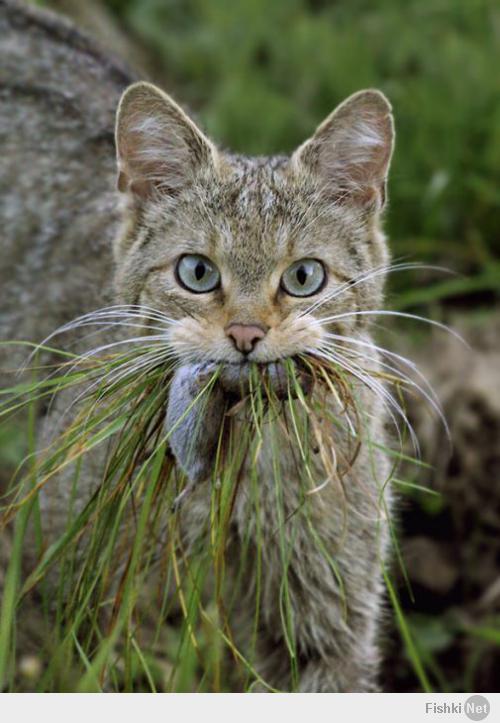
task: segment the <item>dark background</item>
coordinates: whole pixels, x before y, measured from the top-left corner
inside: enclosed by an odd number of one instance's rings
[[[456,274],[425,270],[392,275],[388,303],[392,309],[423,315],[454,326],[469,340],[470,349],[443,333],[431,332],[415,323],[389,326],[384,335],[391,347],[415,357],[440,395],[452,433],[453,447],[448,445],[442,425],[428,416],[417,400],[408,399],[410,417],[418,430],[427,467],[410,463],[399,473],[402,480],[429,488],[431,493],[401,484],[399,510],[401,545],[409,585],[399,565],[394,573],[414,651],[402,643],[395,621],[387,623],[384,689],[402,691],[423,690],[416,669],[420,663],[431,687],[438,691],[500,690],[500,318],[498,312],[500,268],[500,5],[493,0],[336,0],[84,0],[55,0],[42,3],[70,15],[108,48],[162,86],[190,109],[218,143],[248,154],[288,152],[304,140],[337,103],[352,92],[373,85],[383,90],[393,103],[397,130],[397,147],[390,178],[387,226],[395,259],[445,266]]]

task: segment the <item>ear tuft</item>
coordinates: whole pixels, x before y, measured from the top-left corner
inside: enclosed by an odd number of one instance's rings
[[[118,171],[118,191],[129,191],[142,200],[156,193],[174,194],[191,182],[196,172],[204,166],[215,163],[216,151],[212,143],[176,103],[168,95],[152,84],[140,82],[131,86],[124,92],[117,111],[116,128],[116,140]]]
[[[386,179],[394,145],[394,128],[391,105],[385,96],[378,90],[365,90],[354,94],[342,103],[318,128],[312,138],[299,147],[292,158],[293,164],[299,173],[305,169],[317,177],[322,189],[337,202],[352,202],[366,206],[380,208],[384,204]]]

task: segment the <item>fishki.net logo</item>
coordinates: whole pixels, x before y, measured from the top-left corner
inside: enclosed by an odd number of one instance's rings
[[[472,695],[464,702],[425,702],[425,713],[433,715],[464,715],[472,721],[482,721],[490,714],[490,703],[483,695]]]

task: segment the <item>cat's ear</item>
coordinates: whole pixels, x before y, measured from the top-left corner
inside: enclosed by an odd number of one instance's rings
[[[384,204],[386,180],[394,143],[394,128],[391,105],[385,96],[377,90],[365,90],[354,94],[344,101],[318,128],[313,136],[297,149],[292,158],[292,163],[298,173],[306,171],[316,176],[321,188],[337,202],[349,202],[380,209]]]
[[[157,193],[174,194],[191,182],[196,174],[203,168],[216,163],[217,153],[212,143],[178,105],[165,93],[153,85],[145,82],[139,82],[129,87],[124,93],[118,107],[116,123],[116,140],[118,171],[118,190],[131,192],[134,196],[143,199]]]

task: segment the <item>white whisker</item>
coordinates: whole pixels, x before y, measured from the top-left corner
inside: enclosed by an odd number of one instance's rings
[[[95,310],[70,321],[56,329],[35,347],[28,357],[26,361],[19,369],[19,374],[23,373],[31,362],[35,355],[53,339],[58,336],[80,328],[80,327],[107,320],[116,321],[122,318],[134,318],[159,322],[165,324],[165,327],[158,327],[154,329],[160,331],[167,330],[169,326],[176,325],[177,321],[170,318],[158,311],[147,306],[137,305],[115,305]],[[147,330],[147,325],[143,324],[138,327]]]
[[[87,419],[89,419],[97,404],[102,400],[105,395],[111,394],[118,383],[142,370],[142,374],[134,381],[139,381],[140,377],[148,373],[154,368],[169,360],[172,356],[167,348],[160,352],[156,350],[147,352],[140,357],[140,362],[137,362],[133,367],[129,367],[127,363],[122,364],[94,380],[91,385],[86,387],[71,403],[63,413],[61,419],[64,419],[77,404],[87,398],[92,396],[93,392],[104,385],[104,389],[94,400],[87,415]],[[117,378],[113,378],[110,384],[106,384],[106,380],[112,377],[113,373],[117,373]],[[120,409],[128,404],[129,400],[125,399],[121,406],[117,407]]]
[[[372,342],[367,342],[353,337],[349,337],[344,335],[327,332],[325,336],[330,339],[344,343],[352,344],[377,351],[381,355],[387,356],[393,359],[407,367],[424,382],[430,395],[440,408],[440,404],[438,396],[430,383],[415,363],[403,356],[376,344]]]
[[[343,351],[360,359],[376,364],[386,370],[391,374],[399,381],[415,390],[422,398],[426,400],[441,422],[449,439],[451,437],[449,428],[437,395],[428,381],[419,369],[412,363],[399,355],[393,354],[399,360],[409,365],[412,371],[420,377],[427,389],[427,391],[418,383],[399,368],[380,359],[374,359],[363,353],[358,350],[344,348]],[[345,343],[357,343],[356,339],[347,339],[343,338],[339,335],[333,335]],[[330,348],[334,351],[339,350],[338,345],[332,344]],[[386,350],[380,350],[384,353],[391,353]],[[364,344],[369,347],[368,343]]]
[[[361,274],[345,282],[339,286],[334,288],[328,293],[316,301],[308,308],[302,314],[310,313],[341,295],[345,292],[361,284],[381,276],[386,276],[386,274],[415,269],[439,271],[445,273],[454,273],[443,267],[427,265],[416,262],[401,262],[388,265],[382,265]]]
[[[410,435],[413,447],[418,457],[420,453],[418,439],[414,430],[403,409],[394,398],[382,384],[353,361],[348,361],[337,353],[327,347],[318,351],[321,355],[337,364],[342,368],[349,372],[375,393],[384,404],[398,432],[398,436],[402,445],[402,441],[399,431],[399,426],[392,410],[401,418]]]
[[[440,329],[449,333],[460,341],[469,348],[468,344],[458,332],[445,324],[429,318],[405,312],[401,312],[388,310],[356,310],[358,311],[346,312],[319,319],[320,324],[325,324],[355,316],[392,316],[410,319],[425,323]]]

